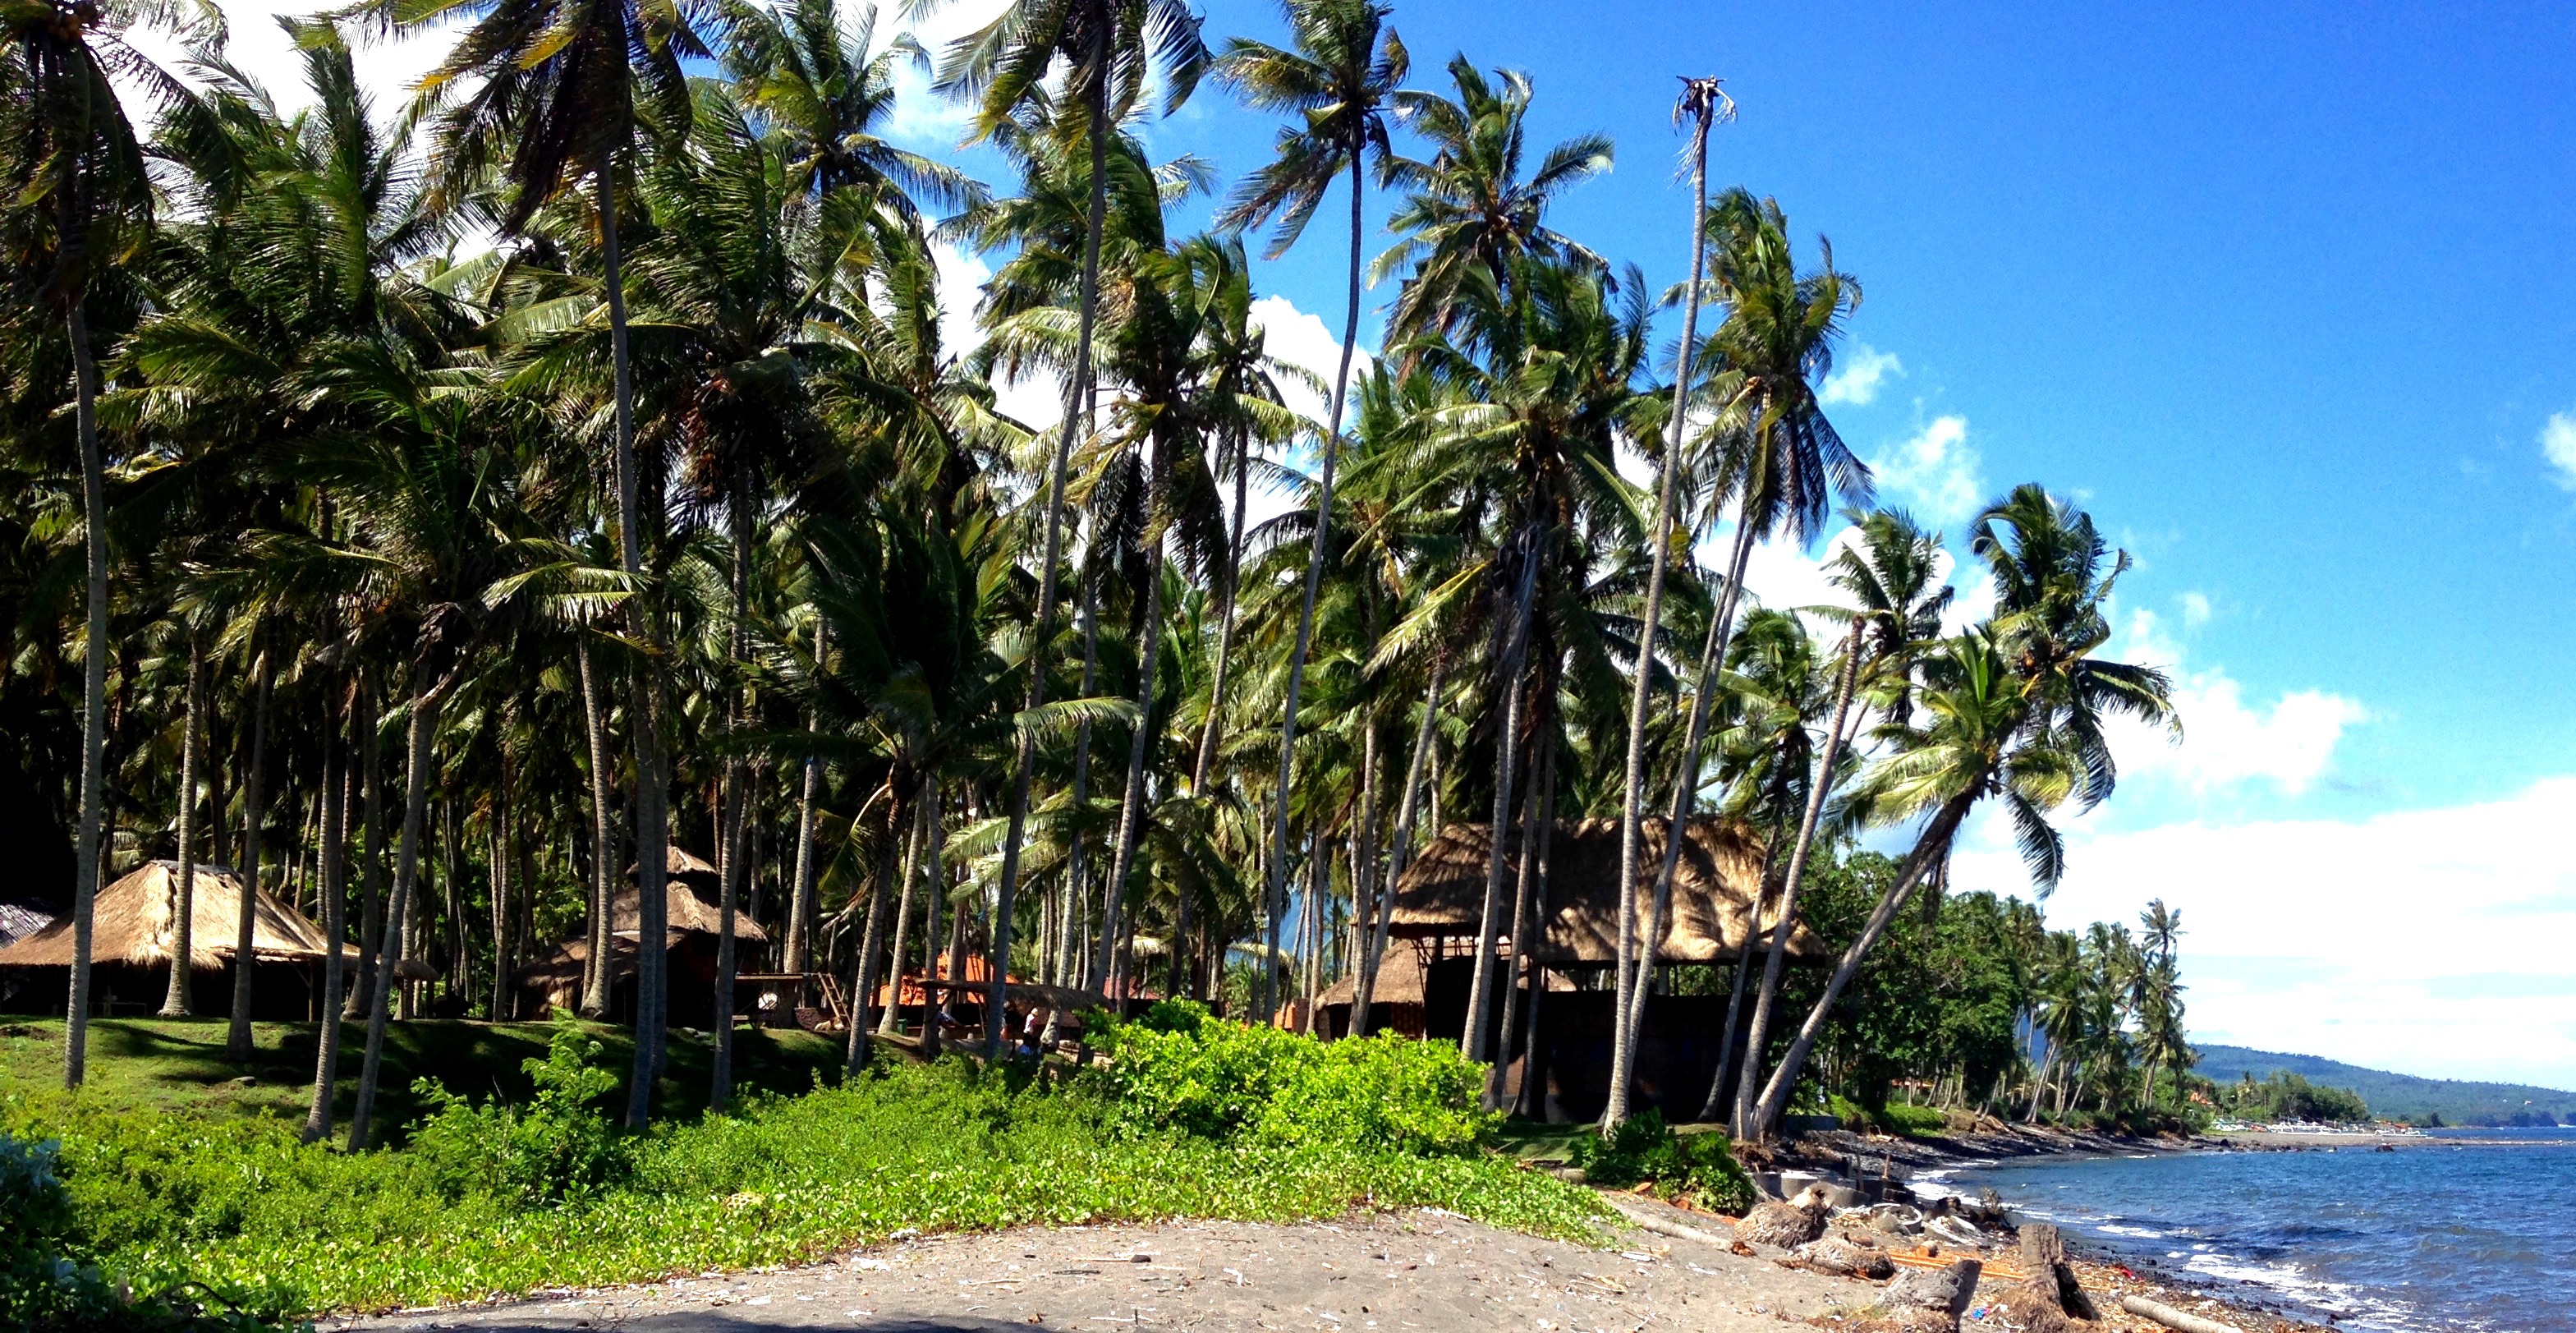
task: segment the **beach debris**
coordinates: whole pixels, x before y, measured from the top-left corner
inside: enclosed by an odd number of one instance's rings
[[[1831,1211],[1830,1197],[1823,1186],[1811,1184],[1788,1202],[1767,1202],[1756,1205],[1735,1227],[1736,1239],[1752,1244],[1764,1244],[1793,1248],[1816,1239],[1822,1234]]]
[[[2183,1333],[2243,1333],[2236,1326],[2193,1315],[2156,1301],[2136,1295],[2123,1295],[2118,1299],[2122,1309]]]
[[[1830,1235],[1797,1247],[1794,1252],[1795,1258],[1811,1270],[1838,1276],[1854,1276],[1877,1280],[1889,1278],[1895,1273],[1895,1265],[1883,1251],[1840,1235]]]
[[[1643,1207],[1624,1203],[1618,1195],[1605,1193],[1602,1198],[1630,1221],[1645,1231],[1674,1238],[1696,1241],[1729,1249],[1734,1243],[1727,1237],[1664,1218]]]
[[[2048,1304],[2052,1308],[2079,1319],[2098,1320],[2100,1315],[2089,1296],[2085,1293],[2068,1258],[2063,1236],[2056,1226],[2034,1222],[2019,1228],[2018,1238],[2025,1289]]]
[[[1891,1317],[1904,1318],[1909,1312],[1928,1311],[1943,1313],[1952,1328],[1972,1304],[1983,1265],[1976,1259],[1962,1259],[1942,1269],[1906,1269],[1897,1274],[1881,1293],[1880,1303]]]
[[[1898,1235],[1918,1235],[1923,1231],[1924,1215],[1919,1208],[1904,1204],[1885,1203],[1874,1206],[1869,1213],[1870,1225],[1878,1231]]]

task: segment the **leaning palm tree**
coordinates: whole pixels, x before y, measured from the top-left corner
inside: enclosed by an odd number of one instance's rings
[[[1283,0],[1282,9],[1292,33],[1294,51],[1244,39],[1232,40],[1218,63],[1218,76],[1259,110],[1298,116],[1302,122],[1280,130],[1274,160],[1249,176],[1219,218],[1220,225],[1237,231],[1279,220],[1267,256],[1275,259],[1292,247],[1339,175],[1348,172],[1351,200],[1346,320],[1321,452],[1302,606],[1288,662],[1269,858],[1270,893],[1282,894],[1288,869],[1289,807],[1298,712],[1327,552],[1340,434],[1361,308],[1364,185],[1363,160],[1373,150],[1382,168],[1391,159],[1384,110],[1409,69],[1409,55],[1385,18],[1390,10],[1372,0]]]
[[[637,137],[639,101],[659,133],[684,132],[693,109],[682,61],[710,55],[692,25],[694,6],[627,0],[364,0],[350,11],[380,30],[409,34],[469,18],[473,20],[447,58],[421,81],[418,110],[432,115],[438,138],[430,171],[434,202],[459,206],[499,172],[504,190],[500,222],[506,231],[521,232],[568,183],[587,177],[593,194],[613,366],[614,450],[621,571],[635,584],[644,574],[642,485],[635,447],[634,400],[617,201],[619,178]],[[634,828],[639,853],[639,928],[649,940],[664,929],[668,801],[659,674],[649,663],[633,673],[633,745],[638,778]],[[627,1119],[633,1127],[645,1125],[664,1039],[662,1005],[666,989],[661,951],[646,948],[638,955],[639,1011]],[[642,597],[626,602],[627,632],[637,644],[659,644],[659,627]]]
[[[133,80],[166,105],[178,100],[180,88],[122,37],[134,25],[176,17],[171,7],[148,0],[11,0],[0,12],[0,201],[0,231],[19,298],[60,320],[69,350],[87,565],[82,741],[73,903],[74,937],[64,1062],[64,1085],[75,1089],[84,1081],[92,927],[103,813],[109,600],[105,475],[96,415],[98,379],[86,309],[94,280],[134,251],[152,218],[153,193],[142,149],[111,80]]]
[[[2156,668],[2098,660],[2094,655],[2110,637],[2105,605],[2127,555],[2106,562],[2107,546],[2087,515],[2028,484],[1990,507],[1976,526],[1972,552],[1985,560],[1998,594],[1996,618],[1950,641],[1925,661],[1919,703],[1929,715],[1923,725],[1893,724],[1880,730],[1887,756],[1861,777],[1843,809],[1849,823],[1886,823],[1925,816],[1914,844],[1762,1091],[1749,1129],[1763,1133],[1776,1121],[1833,1006],[1906,899],[1946,858],[1959,825],[1974,806],[1989,797],[2003,800],[2021,852],[2042,895],[2063,877],[2065,849],[2047,815],[2071,800],[2085,809],[2110,796],[2118,774],[2103,726],[2113,714],[2174,727],[2170,680]]]
[[[1683,78],[1684,89],[1672,113],[1676,126],[1688,117],[1692,127],[1688,153],[1693,193],[1690,279],[1684,294],[1684,322],[1667,422],[1651,538],[1649,583],[1637,637],[1637,659],[1632,681],[1622,798],[1619,874],[1621,888],[1616,990],[1624,997],[1632,992],[1639,954],[1635,899],[1645,778],[1645,751],[1655,647],[1658,640],[1672,534],[1672,514],[1697,343],[1706,254],[1706,174],[1708,135],[1714,124],[1732,119],[1736,108],[1716,78]],[[1628,1004],[1621,1004],[1614,1030],[1614,1057],[1623,1052],[1633,1059],[1634,1033]],[[1615,1125],[1626,1116],[1626,1079],[1615,1075],[1603,1122]]]
[[[1049,99],[1043,83],[1061,60],[1061,91],[1082,113],[1058,124],[1080,130],[1089,144],[1090,166],[1086,237],[1080,280],[1077,351],[1066,391],[1064,420],[1048,464],[1039,601],[1031,641],[1038,653],[1027,675],[1027,710],[1044,704],[1043,652],[1051,641],[1059,593],[1066,473],[1075,440],[1088,422],[1109,139],[1117,126],[1141,103],[1149,82],[1159,73],[1166,115],[1187,100],[1210,61],[1197,17],[1182,0],[1014,0],[995,20],[952,44],[940,67],[938,87],[975,103],[974,134],[977,141],[1016,127],[1015,114]],[[1036,751],[1036,732],[1024,730],[1019,739],[989,945],[992,961],[986,1013],[1002,1014],[1021,858]],[[917,17],[942,7],[947,0],[914,0],[909,12]],[[992,1054],[1002,1051],[1000,1024],[989,1023],[985,1041]]]

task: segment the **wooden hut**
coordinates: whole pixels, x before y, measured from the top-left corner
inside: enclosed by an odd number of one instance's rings
[[[107,886],[94,900],[91,959],[96,1014],[150,1013],[165,1000],[175,940],[176,862],[152,861]],[[315,1016],[327,941],[320,927],[263,887],[254,900],[253,1016],[264,1021],[307,1021]],[[198,865],[193,872],[189,993],[192,1010],[203,1015],[229,1013],[240,906],[248,887],[236,872],[219,865]],[[60,1014],[67,998],[74,946],[72,921],[68,913],[0,950],[0,969],[14,984],[8,1003]],[[356,952],[343,944],[343,957],[355,972]]]
[[[1529,1014],[1533,979],[1542,991],[1535,1048],[1523,1023],[1507,1036],[1506,1092],[1516,1097],[1524,1079],[1536,1079],[1528,1110],[1554,1120],[1596,1119],[1607,1098],[1620,921],[1618,819],[1557,822],[1546,841],[1546,876],[1532,888],[1534,918],[1516,1013]],[[1674,880],[1668,926],[1649,957],[1655,969],[1639,1035],[1636,1095],[1677,1120],[1694,1118],[1716,1073],[1727,996],[1668,994],[1673,965],[1734,963],[1751,953],[1757,964],[1779,921],[1777,902],[1759,901],[1765,851],[1757,835],[1742,822],[1705,817],[1688,821]],[[1403,1030],[1412,1017],[1403,1006],[1418,994],[1420,1036],[1455,1041],[1462,1036],[1482,918],[1492,834],[1485,824],[1445,827],[1408,867],[1396,886],[1389,945],[1372,1011],[1371,1027]],[[1639,931],[1651,915],[1653,878],[1665,852],[1668,821],[1650,818],[1642,824],[1638,882],[1631,887]],[[1517,832],[1506,837],[1498,961],[1515,955],[1508,919],[1514,901],[1521,846]],[[1794,964],[1817,960],[1825,951],[1802,921],[1792,926],[1786,952]],[[1327,1019],[1347,1028],[1350,994],[1341,986],[1323,996]]]
[[[706,1029],[713,1025],[722,909],[700,894],[721,894],[716,867],[674,845],[668,849],[665,895],[667,1014],[671,1026]],[[517,973],[517,1018],[539,1018],[556,1008],[577,1009],[589,948],[588,939],[576,936]],[[610,1021],[631,1023],[635,1017],[641,909],[640,887],[631,886],[610,903]],[[740,946],[766,943],[767,935],[747,913],[737,911],[733,933],[737,943],[736,1011],[766,980],[750,968],[749,951]]]

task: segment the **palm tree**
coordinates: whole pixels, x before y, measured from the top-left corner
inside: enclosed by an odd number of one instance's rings
[[[0,12],[0,174],[7,202],[0,220],[17,294],[60,319],[69,348],[87,566],[82,742],[73,900],[74,954],[67,1008],[64,1086],[77,1089],[85,1079],[93,909],[103,816],[109,600],[105,474],[96,413],[98,382],[87,309],[94,281],[133,252],[153,215],[153,193],[141,148],[111,80],[134,80],[165,105],[179,100],[179,86],[122,38],[132,25],[175,17],[173,10],[149,0],[23,0]]]
[[[613,363],[614,448],[621,571],[639,586],[644,575],[642,485],[635,447],[634,399],[617,197],[620,173],[637,137],[639,100],[661,134],[685,132],[693,109],[682,61],[710,55],[691,24],[691,8],[632,0],[431,0],[366,0],[351,12],[383,31],[413,33],[465,19],[472,21],[447,58],[421,81],[418,110],[432,114],[438,139],[432,166],[432,195],[447,205],[462,203],[498,167],[505,190],[502,229],[519,233],[572,179],[589,178],[598,232]],[[664,719],[659,674],[649,662],[632,674],[632,741],[638,778],[634,833],[639,852],[639,928],[646,939],[660,938],[666,913],[664,847],[668,837],[668,775],[661,748]],[[640,1012],[626,1121],[639,1129],[646,1123],[665,1036],[661,1006],[666,987],[661,951],[647,948],[638,953]],[[625,602],[628,634],[639,644],[658,646],[659,627],[642,597]]]
[[[1613,144],[1606,135],[1586,134],[1550,147],[1526,180],[1521,177],[1532,84],[1526,73],[1501,69],[1499,91],[1461,54],[1446,67],[1460,96],[1454,101],[1430,92],[1402,91],[1393,97],[1399,119],[1434,145],[1429,160],[1392,157],[1384,170],[1389,182],[1410,191],[1387,225],[1402,238],[1373,260],[1368,278],[1373,286],[1409,263],[1414,271],[1405,280],[1390,315],[1390,343],[1454,327],[1468,274],[1481,271],[1497,287],[1509,284],[1514,261],[1524,258],[1568,261],[1607,274],[1609,265],[1598,254],[1543,224],[1546,209],[1565,189],[1612,168]]]
[[[1831,244],[1825,242],[1822,270],[1799,273],[1780,208],[1739,188],[1727,191],[1710,211],[1716,284],[1729,305],[1728,317],[1711,337],[1711,360],[1729,370],[1723,386],[1732,400],[1712,424],[1712,433],[1728,436],[1716,488],[1736,496],[1735,541],[1708,635],[1669,810],[1670,828],[1682,828],[1701,784],[1701,748],[1753,544],[1785,527],[1802,543],[1812,539],[1829,510],[1829,493],[1838,490],[1853,504],[1866,504],[1871,491],[1870,471],[1845,447],[1821,408],[1816,385],[1831,369],[1833,340],[1861,296],[1856,281],[1832,268]],[[1657,902],[1668,901],[1684,839],[1669,838],[1653,890]],[[1630,1080],[1634,1046],[1614,1046],[1613,1095]],[[1622,996],[1623,1013],[1634,996]]]
[[[1766,955],[1763,979],[1746,1040],[1747,1057],[1738,1078],[1732,1131],[1740,1138],[1750,1130],[1746,1125],[1796,907],[1825,800],[1837,784],[1837,762],[1859,720],[1852,716],[1853,701],[1865,676],[1878,674],[1894,684],[1890,707],[1897,707],[1918,646],[1938,633],[1941,615],[1954,597],[1951,586],[1931,587],[1942,549],[1939,533],[1922,533],[1905,513],[1884,510],[1857,517],[1855,544],[1844,546],[1828,561],[1828,580],[1853,599],[1849,638],[1831,720],[1783,882],[1778,920]],[[1719,1094],[1711,1088],[1712,1109]]]
[[[2102,724],[2112,713],[2172,726],[2170,683],[2160,670],[2093,658],[2109,636],[2105,603],[2127,556],[2105,564],[2106,546],[2086,514],[2026,485],[1990,507],[1977,523],[1973,552],[1984,558],[1998,590],[1997,618],[1950,641],[1925,661],[1920,703],[1930,716],[1921,726],[1894,722],[1881,729],[1887,757],[1862,776],[1846,804],[1846,819],[1881,823],[1929,815],[1908,854],[1763,1090],[1751,1128],[1764,1131],[1775,1122],[1834,1003],[1911,892],[1946,858],[1953,836],[1972,806],[1989,797],[2003,800],[2024,859],[2043,896],[2059,881],[2064,869],[2064,843],[2046,816],[2071,799],[2086,808],[2109,796],[2117,775]]]
[[[892,205],[908,221],[918,222],[920,201],[953,210],[982,202],[985,189],[953,167],[886,142],[876,127],[895,110],[895,68],[900,59],[928,66],[927,52],[907,33],[875,50],[876,8],[869,5],[847,29],[833,0],[797,0],[782,12],[740,0],[728,0],[723,11],[728,31],[722,61],[740,100],[765,118],[771,130],[787,141],[788,188],[825,197],[853,186]]]
[[[1708,135],[1714,124],[1734,118],[1735,107],[1716,78],[1687,78],[1673,113],[1676,126],[1687,116],[1692,126],[1688,151],[1693,194],[1690,280],[1684,294],[1684,321],[1660,467],[1655,514],[1650,531],[1650,572],[1632,683],[1622,795],[1619,874],[1621,923],[1616,964],[1620,996],[1633,992],[1638,952],[1635,896],[1644,792],[1647,721],[1671,540],[1672,512],[1697,341],[1706,252],[1706,174]],[[1623,1001],[1614,1028],[1614,1062],[1623,1072],[1633,1058],[1634,1024]],[[1602,1123],[1614,1126],[1626,1118],[1627,1080],[1616,1073]]]
[[[1288,663],[1269,865],[1271,894],[1284,892],[1295,737],[1317,597],[1327,552],[1342,421],[1360,314],[1364,201],[1363,160],[1373,150],[1383,168],[1391,157],[1384,119],[1386,106],[1409,70],[1409,57],[1395,31],[1383,23],[1390,9],[1371,0],[1282,0],[1282,11],[1292,33],[1293,51],[1243,39],[1232,40],[1218,63],[1219,76],[1258,110],[1298,116],[1304,123],[1280,130],[1273,161],[1248,176],[1218,220],[1228,230],[1250,229],[1279,218],[1267,256],[1275,259],[1292,247],[1338,176],[1347,170],[1350,190],[1350,247],[1345,325],[1318,470],[1315,514],[1300,616]]]
[[[979,140],[1003,131],[1023,109],[1046,98],[1043,82],[1061,59],[1063,93],[1083,111],[1077,122],[1090,149],[1089,202],[1078,299],[1079,328],[1073,372],[1066,387],[1064,421],[1048,465],[1040,593],[1032,639],[1038,654],[1028,675],[1026,712],[1044,704],[1043,655],[1051,642],[1058,599],[1066,473],[1074,442],[1088,424],[1109,137],[1140,102],[1151,76],[1160,73],[1166,115],[1187,100],[1210,60],[1197,17],[1181,0],[1015,0],[992,23],[953,42],[940,68],[938,87],[976,102],[975,135]],[[990,943],[992,962],[987,1014],[1003,1013],[1021,855],[1036,753],[1034,733],[1023,732],[1017,756]],[[1002,1036],[998,1022],[987,1024],[987,1051],[999,1055]],[[913,0],[916,17],[942,6],[947,0]]]

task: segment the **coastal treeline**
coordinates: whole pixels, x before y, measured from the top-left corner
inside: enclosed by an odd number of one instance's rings
[[[2055,1113],[2135,1102],[2182,1062],[2169,939],[2055,941],[2022,906],[1946,890],[1952,844],[1973,818],[2001,821],[2043,893],[2066,867],[2053,817],[2112,795],[2114,723],[2173,724],[2165,676],[2104,655],[2121,555],[2081,507],[2035,483],[2009,489],[1952,534],[1881,506],[1820,393],[1862,288],[1757,189],[1711,187],[1707,145],[1734,109],[1715,79],[1687,79],[1675,111],[1693,187],[1643,271],[1551,226],[1552,205],[1613,165],[1608,138],[1530,141],[1536,79],[1460,57],[1418,72],[1382,4],[1288,0],[1278,43],[1217,36],[1177,0],[1031,1],[938,53],[831,2],[371,4],[295,24],[303,110],[227,63],[220,30],[195,28],[175,69],[126,44],[138,11],[42,0],[0,15],[0,219],[11,257],[0,424],[0,826],[79,941],[66,992],[65,1082],[84,1080],[97,891],[143,860],[168,858],[183,956],[195,866],[235,866],[357,948],[345,1070],[336,1023],[322,1025],[309,1136],[336,1135],[335,1091],[356,1078],[352,1145],[366,1145],[388,1024],[517,1014],[519,970],[567,938],[588,942],[574,1008],[609,1011],[610,903],[633,867],[640,938],[662,938],[671,843],[713,863],[725,1010],[739,971],[824,974],[855,1009],[847,1060],[861,1065],[884,978],[932,970],[979,986],[998,1015],[1005,975],[1111,993],[1217,998],[1257,1022],[1349,971],[1365,1028],[1392,882],[1443,823],[1617,819],[1632,902],[1621,927],[1610,1113],[1622,1119],[1673,866],[1641,855],[1646,821],[1708,812],[1755,831],[1782,928],[1724,975],[1750,1030],[1709,1114],[1758,1137],[1798,1098],[1911,1079],[1956,1103],[1993,1103],[2020,1012],[2046,1033],[2022,1093]],[[1281,361],[1257,317],[1251,245],[1348,248],[1338,363],[1329,375]],[[901,62],[922,62],[1011,174],[982,182],[889,141]],[[1914,1033],[1905,968],[1964,967],[1976,932],[2025,940],[2020,998]],[[1279,117],[1275,155],[1230,178],[1146,123],[1211,95]],[[380,106],[357,82],[354,46],[451,22],[455,45],[408,103]],[[1772,605],[1744,577],[1755,543],[1825,540],[1832,606]],[[670,1038],[662,951],[643,948],[627,1125],[643,1126]],[[1829,967],[1782,968],[1791,920],[1832,913]],[[1010,383],[1060,390],[1056,419],[1021,420],[1000,406]],[[1507,1004],[1471,1003],[1464,1055],[1490,1057]],[[715,1024],[707,1104],[732,1102],[731,1025]],[[993,272],[970,300],[941,280],[969,252]],[[1523,938],[1489,891],[1479,943]],[[1355,349],[1367,301],[1389,316],[1377,355]],[[230,991],[234,1049],[250,1044],[248,983]],[[1285,497],[1280,517],[1250,522],[1254,489]],[[1991,587],[1963,616],[1953,576]],[[159,1011],[198,1007],[175,979]]]

